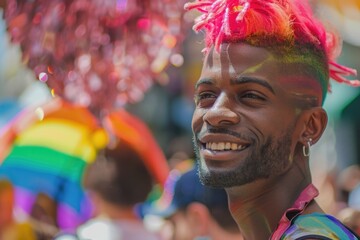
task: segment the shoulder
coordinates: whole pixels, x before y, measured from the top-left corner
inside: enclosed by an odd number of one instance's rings
[[[301,215],[294,219],[292,224],[287,230],[281,239],[283,240],[298,239],[298,240],[305,239],[325,239],[330,240],[334,239],[349,240],[357,240],[358,238],[350,231],[337,219],[333,216],[319,213],[311,213],[313,214]]]
[[[102,218],[94,218],[89,220],[82,225],[79,226],[73,233],[69,232],[59,234],[55,239],[58,240],[85,240],[106,239],[114,239],[115,235],[117,239],[122,239],[122,233],[120,228],[116,228],[113,223],[110,219]]]
[[[56,237],[55,240],[90,240],[107,239],[111,239],[122,240],[120,239],[133,240],[143,239],[150,240],[158,240],[161,238],[159,236],[149,231],[141,224],[136,222],[124,221],[125,220],[120,221],[112,220],[104,218],[96,218],[90,220],[84,224],[78,227],[75,233],[64,233]]]
[[[159,240],[160,238],[158,235],[153,232],[149,231],[144,225],[142,222],[138,221],[129,221],[124,220],[120,221],[117,221],[117,226],[119,226],[123,231],[122,230],[123,235],[123,239],[130,240],[146,239],[147,240]]]

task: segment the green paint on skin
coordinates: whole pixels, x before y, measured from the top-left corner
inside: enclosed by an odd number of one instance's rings
[[[324,103],[328,88],[328,76],[325,71],[324,67],[319,63],[318,57],[314,56],[314,53],[309,50],[305,50],[300,53],[295,51],[288,51],[280,57],[276,57],[276,54],[271,54],[263,61],[247,69],[243,72],[244,74],[255,73],[261,68],[268,62],[273,61],[283,64],[304,64],[308,66],[311,70],[311,75],[313,75],[315,80],[320,84],[322,92],[322,103]],[[313,102],[314,99],[309,98],[306,102]],[[297,93],[293,95],[299,95]]]
[[[285,54],[280,58],[274,58],[275,61],[286,64],[304,64],[310,67],[312,71],[311,74],[313,74],[315,78],[320,85],[322,90],[322,104],[324,101],[327,93],[329,77],[325,67],[321,65],[319,61],[319,57],[316,57],[313,52],[304,50],[300,53],[294,52],[289,54]]]
[[[308,107],[310,106],[314,106],[318,102],[318,98],[314,96],[305,95],[297,92],[290,93],[290,94],[293,98],[293,100],[294,106],[298,106],[300,110],[301,109],[300,105],[301,105],[303,109]],[[305,58],[301,57],[296,58],[292,58],[290,59],[294,61],[283,61],[276,58],[272,55],[269,55],[265,60],[243,71],[244,74],[255,73],[265,64],[270,61],[274,62],[274,61],[287,64],[294,63],[302,63]],[[322,71],[317,71],[317,73],[321,73],[323,76]],[[315,63],[317,61],[313,61],[315,65]],[[323,91],[323,86],[321,86]],[[316,65],[319,66],[319,64]],[[289,59],[291,58],[286,58]]]
[[[323,88],[327,89],[327,83],[323,68],[320,65],[318,61],[314,58],[312,54],[300,55],[295,53],[293,54],[286,54],[286,55],[279,58],[277,58],[271,54],[269,57],[262,62],[254,66],[247,69],[244,73],[253,73],[259,70],[263,65],[269,61],[274,61],[285,64],[292,64],[296,63],[305,64],[309,66],[314,69],[314,72],[322,87]]]
[[[254,66],[250,67],[243,72],[244,73],[254,73],[258,71],[266,62],[270,60],[269,58],[258,64]]]
[[[312,76],[313,74],[315,80],[320,84],[322,92],[322,103],[324,103],[328,88],[328,82],[329,78],[323,65],[322,67],[317,57],[313,55],[315,54],[309,50],[305,50],[300,53],[292,51],[282,55],[282,56],[277,58],[276,55],[272,54],[264,61],[252,67],[245,71],[245,73],[253,73],[263,66],[266,62],[270,61],[274,61],[283,64],[304,64],[310,67]]]
[[[289,32],[288,34],[274,35],[259,31],[258,33],[254,33],[245,37],[244,39],[238,39],[238,43],[242,41],[251,45],[266,48],[271,52],[273,52],[275,56],[272,56],[272,59],[278,62],[283,63],[301,63],[306,64],[311,67],[313,71],[312,73],[317,80],[321,87],[322,91],[322,102],[323,104],[328,90],[329,76],[328,63],[321,65],[322,59],[327,57],[320,55],[324,52],[320,49],[316,49],[316,47],[311,44],[302,43],[301,39],[297,39],[293,32]],[[250,73],[256,71],[257,68],[261,67],[261,65],[257,65],[251,69]],[[276,55],[279,58],[275,58]]]

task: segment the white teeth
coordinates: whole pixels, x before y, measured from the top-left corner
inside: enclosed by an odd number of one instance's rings
[[[227,142],[225,146],[225,149],[230,149],[231,147],[231,143]]]
[[[225,142],[221,142],[217,143],[213,142],[210,142],[206,143],[206,149],[213,150],[221,151],[228,150],[241,150],[245,148],[247,146],[243,145],[240,145],[235,143]]]
[[[218,150],[224,150],[225,144],[226,143],[221,142],[223,143],[218,143]]]
[[[216,143],[212,143],[211,145],[211,149],[217,150],[217,144]]]
[[[238,145],[236,143],[232,143],[231,146],[231,150],[237,150],[238,149]]]

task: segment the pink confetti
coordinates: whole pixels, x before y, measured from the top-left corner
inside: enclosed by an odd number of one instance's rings
[[[48,78],[48,75],[46,73],[42,72],[39,74],[39,80],[42,82],[47,82]]]
[[[24,59],[41,81],[46,83],[53,92],[71,102],[86,105],[96,113],[100,113],[102,109],[109,110],[119,107],[119,103],[131,103],[139,101],[170,60],[170,56],[178,53],[184,29],[183,22],[183,2],[176,0],[131,0],[75,0],[71,1],[63,0],[36,0],[32,1],[22,0],[8,0],[5,16],[8,25],[8,29],[13,41],[21,45]]]

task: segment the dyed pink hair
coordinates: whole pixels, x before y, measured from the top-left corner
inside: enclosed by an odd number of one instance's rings
[[[184,5],[186,10],[196,9],[204,13],[196,19],[193,29],[197,32],[204,28],[206,32],[206,46],[205,51],[209,51],[210,47],[214,46],[218,51],[222,42],[235,42],[244,41],[250,43],[267,42],[269,46],[279,43],[289,43],[295,46],[311,46],[314,50],[325,54],[325,58],[328,66],[328,75],[333,79],[341,83],[345,83],[352,86],[360,86],[360,80],[349,81],[345,76],[352,75],[356,75],[356,70],[341,65],[336,63],[334,59],[338,56],[339,44],[338,37],[333,33],[327,32],[321,22],[314,18],[311,8],[306,0],[199,0]]]

